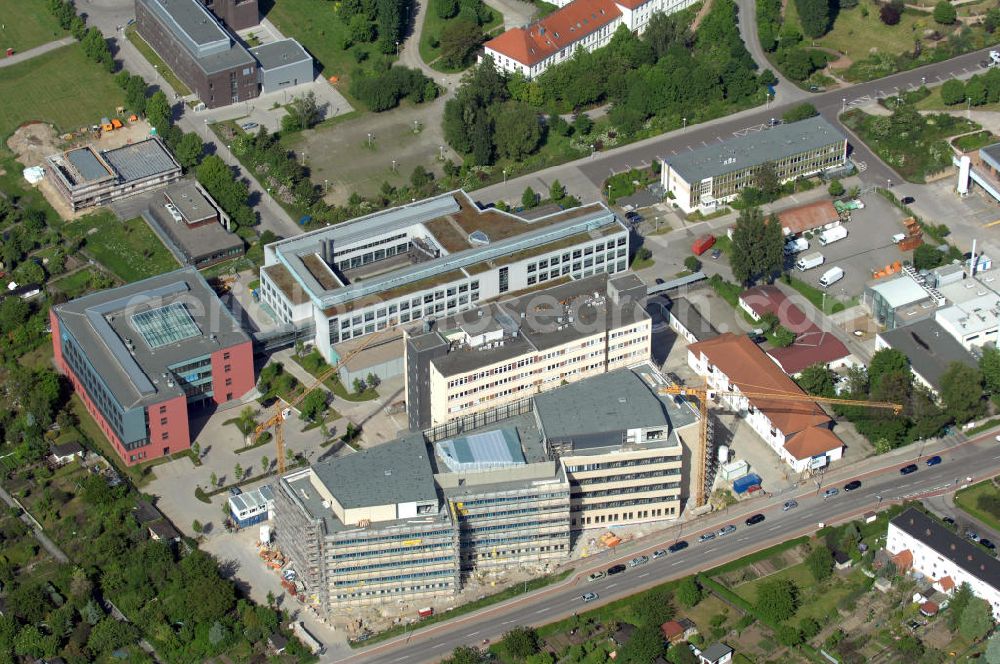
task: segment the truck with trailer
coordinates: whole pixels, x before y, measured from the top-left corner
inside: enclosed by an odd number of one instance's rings
[[[819,236],[819,242],[822,247],[832,243],[846,238],[848,234],[847,228],[841,225],[823,231]]]
[[[825,259],[822,253],[818,252],[812,252],[812,253],[802,256],[795,264],[796,269],[803,272],[813,268],[817,267],[823,263]]]

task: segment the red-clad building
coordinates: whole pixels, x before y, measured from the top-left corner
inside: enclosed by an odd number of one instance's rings
[[[50,312],[55,360],[121,458],[130,466],[190,448],[189,417],[242,397],[255,386],[251,340],[195,268],[186,268],[114,289],[98,292],[55,307]]]

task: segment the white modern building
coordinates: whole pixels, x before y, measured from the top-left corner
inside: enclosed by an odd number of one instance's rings
[[[688,365],[700,376],[705,378],[709,388],[733,394],[716,394],[717,401],[732,411],[745,415],[744,420],[775,452],[780,458],[797,472],[821,468],[842,457],[843,443],[832,431],[833,421],[815,402],[743,395],[752,392],[771,394],[806,394],[758,346],[745,336],[727,333],[688,346]]]
[[[670,14],[694,4],[695,0],[555,0],[560,9],[530,26],[512,28],[484,44],[485,55],[492,57],[497,68],[503,71],[522,74],[529,79],[539,76],[549,67],[571,58],[579,48],[592,51],[607,45],[615,31],[623,25],[633,32],[640,34],[644,31],[652,15],[658,12]]]
[[[974,595],[989,603],[995,619],[1000,619],[1000,562],[981,547],[959,536],[928,515],[914,508],[910,508],[889,522],[886,548],[900,564],[901,570],[905,567],[923,574],[939,588],[952,589],[968,583]]]
[[[331,345],[413,321],[447,317],[498,297],[601,273],[614,274],[627,270],[629,251],[629,231],[605,205],[598,203],[560,211],[530,220],[495,209],[480,209],[464,191],[456,191],[266,245],[261,272],[261,302],[279,322],[307,332],[326,361],[334,361]]]

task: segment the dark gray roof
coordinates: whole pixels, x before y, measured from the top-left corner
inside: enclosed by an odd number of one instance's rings
[[[165,520],[161,520],[148,524],[149,530],[162,540],[170,540],[179,539],[181,535],[173,526],[172,524]]]
[[[980,149],[980,155],[985,158],[992,161],[994,165],[1000,164],[1000,143],[996,143]]]
[[[312,59],[299,42],[290,38],[261,45],[250,49],[251,53],[255,56],[260,66],[264,69],[272,69]]]
[[[136,519],[140,524],[146,524],[163,518],[163,514],[152,504],[144,499],[139,499],[133,509],[133,512]]]
[[[693,334],[696,340],[700,341],[718,336],[718,332],[710,322],[703,317],[699,309],[686,298],[677,298],[670,301],[669,313],[676,318],[683,327]]]
[[[316,464],[312,467],[316,476],[345,509],[420,501],[436,500],[437,496],[429,454],[422,433],[414,433],[393,442],[366,449],[357,453]]]
[[[115,170],[124,182],[133,181],[180,169],[180,166],[159,140],[156,137],[103,152],[102,156]]]
[[[637,375],[628,369],[620,369],[609,373],[593,377],[534,396],[534,406],[546,439],[551,441],[567,440],[599,433],[623,431],[634,428],[670,425],[670,420],[665,405]]]
[[[712,662],[718,661],[723,657],[733,652],[732,648],[725,644],[720,642],[715,642],[710,645],[701,652],[701,657]]]
[[[706,178],[754,167],[805,151],[819,148],[845,140],[845,136],[822,116],[815,117],[759,131],[750,131],[746,135],[730,139],[722,143],[716,142],[692,151],[682,152],[665,159],[665,163],[690,183],[696,183]]]
[[[967,349],[932,318],[926,318],[905,326],[879,333],[879,337],[892,348],[900,351],[908,357],[913,370],[929,383],[935,391],[940,390],[940,379],[954,361],[976,368],[979,364]]]
[[[77,171],[82,179],[88,182],[102,179],[112,175],[100,160],[89,147],[83,147],[66,152],[65,157],[73,166]]]
[[[932,549],[940,556],[949,560],[974,577],[987,584],[994,589],[1000,589],[1000,561],[990,555],[981,547],[966,540],[945,527],[941,523],[915,508],[910,508],[890,521],[893,525]]]
[[[50,445],[50,452],[56,456],[63,457],[81,453],[84,451],[79,442],[75,441],[71,441],[64,443]]]
[[[209,355],[214,351],[249,341],[248,337],[226,307],[221,302],[198,271],[188,267],[113,289],[97,292],[55,307],[61,327],[72,335],[121,405],[126,408],[163,400],[167,396],[177,396],[185,394],[177,382],[162,376],[170,372],[170,368],[193,358]],[[181,303],[192,316],[201,334],[153,349],[148,346],[131,321],[134,314],[159,308],[174,303]],[[131,341],[134,353],[127,347]]]

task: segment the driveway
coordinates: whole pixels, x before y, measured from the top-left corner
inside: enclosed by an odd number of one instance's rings
[[[537,11],[536,5],[520,0],[485,0],[486,4],[502,14],[504,21],[504,29],[509,30],[516,27],[524,27],[531,23]]]

